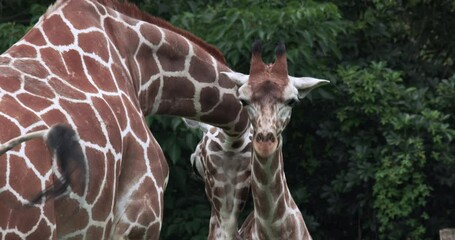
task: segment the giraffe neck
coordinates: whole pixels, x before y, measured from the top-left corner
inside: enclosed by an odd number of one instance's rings
[[[266,159],[260,157],[255,153],[253,153],[252,160],[252,179],[251,184],[254,207],[254,219],[256,232],[260,239],[278,239],[287,235],[284,233],[288,232],[292,235],[296,228],[295,224],[288,224],[289,216],[293,216],[299,210],[293,200],[287,185],[283,166],[282,143],[282,137],[278,136],[279,145],[276,152]]]
[[[210,53],[212,47],[205,43],[201,44],[195,43],[192,38],[182,35],[179,29],[170,29],[154,22],[143,21],[123,16],[128,21],[111,21],[109,29],[116,32],[109,34],[112,41],[116,43],[116,47],[125,50],[120,52],[131,74],[130,79],[139,99],[139,103],[144,114],[159,114],[185,117],[204,122],[224,129],[228,134],[235,135],[242,133],[247,129],[248,123],[246,114],[242,112],[242,108],[236,97],[236,88],[235,84],[219,72],[231,71],[220,57]]]
[[[85,67],[90,74],[91,69],[103,69],[111,77],[104,82],[95,84],[111,85],[118,84],[126,88],[130,99],[145,114],[158,114],[184,117],[208,123],[226,130],[228,134],[235,135],[243,132],[247,129],[248,121],[247,116],[236,97],[236,85],[226,77],[218,74],[222,71],[231,71],[225,64],[222,56],[213,53],[215,49],[189,33],[171,26],[170,24],[141,12],[132,6],[109,0],[87,0],[83,1],[59,1],[44,15],[36,26],[40,32],[46,32],[46,41],[52,45],[56,45],[64,51],[76,50],[92,62]],[[22,40],[32,43],[39,42],[44,34],[29,34]],[[84,21],[80,21],[80,12],[84,12]],[[57,39],[47,36],[61,36]],[[109,89],[108,85],[101,89]]]

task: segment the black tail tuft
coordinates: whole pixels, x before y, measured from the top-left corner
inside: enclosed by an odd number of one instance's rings
[[[64,125],[54,125],[47,134],[47,145],[50,151],[55,152],[57,164],[60,168],[61,176],[54,184],[44,191],[39,194],[31,203],[34,204],[41,202],[44,197],[57,197],[63,194],[71,183],[71,175],[75,170],[79,170],[81,173],[81,183],[84,188],[85,186],[85,177],[86,173],[85,164],[85,158],[76,133],[72,128]]]

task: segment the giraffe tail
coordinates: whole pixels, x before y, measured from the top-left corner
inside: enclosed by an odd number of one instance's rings
[[[50,152],[55,153],[56,159],[56,165],[54,164],[54,174],[56,174],[57,170],[55,166],[59,166],[60,168],[61,175],[56,182],[45,190],[39,193],[30,203],[35,204],[41,202],[46,197],[57,197],[64,194],[71,182],[71,175],[76,170],[80,170],[82,176],[79,178],[83,181],[82,186],[85,187],[85,177],[86,173],[85,158],[76,133],[73,129],[65,125],[57,124],[46,130],[35,131],[13,139],[0,146],[0,156],[19,144],[26,141],[37,138],[41,138],[45,140]]]

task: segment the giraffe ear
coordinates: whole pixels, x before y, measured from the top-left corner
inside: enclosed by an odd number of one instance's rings
[[[329,83],[331,81],[326,80],[308,77],[300,77],[300,78],[289,76],[289,79],[298,90],[299,91],[298,95],[300,99],[304,98],[307,95],[314,89],[318,87]]]
[[[230,79],[236,83],[236,85],[241,86],[245,84],[248,80],[249,79],[249,75],[247,75],[237,72],[221,72],[221,74],[222,74]]]

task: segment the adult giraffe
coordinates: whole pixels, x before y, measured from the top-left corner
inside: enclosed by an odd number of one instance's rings
[[[162,221],[163,194],[168,178],[168,167],[161,150],[146,125],[143,116],[149,114],[164,114],[182,116],[212,124],[221,128],[231,136],[242,135],[248,127],[248,119],[236,97],[236,84],[218,73],[229,70],[220,52],[189,33],[174,27],[166,22],[143,13],[133,5],[120,3],[114,0],[58,0],[23,38],[0,56],[0,142],[5,142],[17,136],[45,130],[56,124],[64,123],[72,128],[80,139],[81,150],[87,160],[86,164],[87,174],[85,188],[73,185],[65,196],[25,208],[32,198],[56,182],[60,174],[52,169],[53,162],[42,141],[33,140],[12,149],[0,157],[0,237],[4,239],[24,238],[31,239],[79,238],[83,239],[132,238],[158,239]]]
[[[239,85],[239,99],[248,112],[253,131],[252,136],[252,149],[251,164],[243,167],[242,172],[249,173],[251,170],[251,185],[254,208],[243,224],[239,232],[240,239],[311,239],[302,216],[288,189],[283,166],[282,143],[282,132],[290,119],[292,106],[307,95],[310,91],[329,82],[325,80],[304,77],[300,78],[288,76],[284,44],[278,44],[276,51],[276,62],[269,65],[264,64],[261,58],[261,43],[257,40],[253,45],[253,51],[249,75],[233,72],[222,72]],[[211,178],[220,179],[228,179],[232,178],[229,174],[217,172],[214,174],[204,168],[212,168],[214,164],[207,161],[206,152],[207,145],[206,141],[216,132],[218,128],[200,124],[206,133],[192,156],[193,164],[205,172],[204,178],[207,183]],[[213,189],[205,189],[210,193]],[[230,180],[237,181],[237,177]]]

